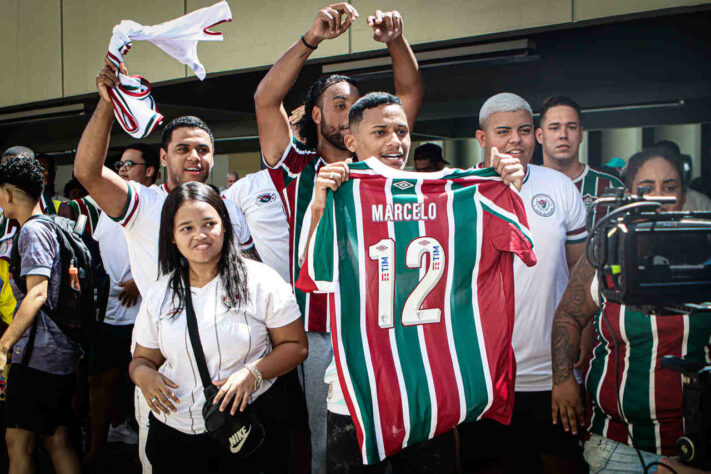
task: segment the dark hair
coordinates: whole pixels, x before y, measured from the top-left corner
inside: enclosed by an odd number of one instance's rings
[[[54,175],[56,171],[56,167],[54,159],[52,156],[44,153],[39,153],[35,155],[37,160],[43,159],[47,160],[48,164],[49,165],[48,170],[50,174]]]
[[[13,146],[4,151],[2,155],[3,159],[4,157],[19,158],[17,157],[34,159],[35,155],[34,151],[27,147],[23,146]]]
[[[389,105],[393,104],[402,106],[400,99],[398,97],[386,92],[371,92],[362,97],[354,103],[349,112],[349,126],[358,125],[362,120],[364,111],[370,109],[383,105]]]
[[[84,187],[76,178],[72,178],[71,180],[66,183],[63,189],[63,195],[68,198],[71,190],[74,189],[79,189],[81,193],[82,197],[88,195],[88,191]]]
[[[428,159],[432,161],[432,163],[437,163],[444,160],[441,147],[433,143],[426,143],[414,149],[414,160],[419,160]]]
[[[37,160],[31,158],[19,157],[10,160],[0,166],[0,185],[8,184],[16,187],[33,199],[38,200],[42,194],[43,190],[43,169]]]
[[[567,106],[572,108],[576,111],[578,118],[578,122],[582,124],[581,113],[581,109],[578,103],[572,99],[568,97],[564,96],[555,96],[545,99],[543,102],[540,113],[539,125],[542,125],[546,114],[550,108],[557,106]]]
[[[181,116],[168,123],[163,130],[161,138],[161,148],[167,151],[172,138],[173,131],[178,128],[198,128],[207,132],[210,138],[211,144],[214,149],[214,137],[210,129],[204,121],[197,117],[193,116]]]
[[[664,149],[675,155],[681,155],[680,147],[674,141],[668,140],[660,140],[653,144],[651,148],[658,149]]]
[[[667,148],[648,148],[631,156],[625,169],[624,176],[625,187],[634,193],[632,187],[637,174],[643,165],[652,158],[661,157],[674,167],[678,174],[682,187],[682,191],[686,190],[683,177],[683,164],[679,155],[673,153]]]
[[[304,112],[301,118],[297,124],[300,136],[303,140],[304,145],[310,148],[315,149],[318,143],[318,136],[317,125],[312,118],[312,112],[315,105],[321,106],[319,103],[321,96],[326,89],[332,85],[342,82],[348,82],[358,89],[358,84],[354,79],[347,76],[339,75],[324,76],[320,78],[312,84],[307,93],[304,103]]]
[[[183,279],[188,269],[188,262],[179,251],[173,239],[174,218],[181,205],[188,201],[198,201],[207,203],[215,209],[220,217],[225,232],[223,246],[220,259],[218,263],[218,270],[225,293],[232,307],[239,307],[247,298],[248,294],[245,268],[240,253],[235,244],[235,237],[227,208],[219,194],[207,184],[196,182],[189,182],[180,185],[173,189],[166,199],[162,208],[159,235],[159,266],[161,274],[168,274],[173,273],[170,278],[169,287],[173,292],[173,302],[181,308],[184,302],[185,291]]]
[[[142,157],[145,161],[147,167],[152,167],[156,170],[154,176],[157,176],[160,166],[160,159],[158,151],[153,147],[149,145],[142,143],[133,143],[122,150],[121,154],[130,149],[139,151]]]

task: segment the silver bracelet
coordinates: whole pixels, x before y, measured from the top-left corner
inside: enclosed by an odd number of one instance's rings
[[[256,368],[255,364],[251,363],[249,363],[245,365],[245,366],[255,378],[256,379],[255,384],[253,391],[258,391],[261,386],[263,379],[261,372]]]

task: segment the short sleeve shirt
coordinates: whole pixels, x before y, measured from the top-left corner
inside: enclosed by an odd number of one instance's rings
[[[527,172],[520,194],[525,206],[530,230],[535,243],[538,262],[534,267],[527,267],[519,259],[514,259],[514,278],[516,309],[516,319],[513,334],[513,345],[517,364],[516,391],[547,391],[552,389],[551,344],[551,330],[555,309],[567,285],[569,277],[566,255],[566,245],[584,242],[587,238],[585,205],[577,188],[568,177],[557,171],[534,165],[527,165]]]
[[[219,276],[201,288],[191,288],[193,303],[202,345],[212,381],[221,380],[243,368],[246,364],[262,358],[272,350],[268,329],[283,327],[298,319],[300,314],[290,286],[280,278],[274,270],[262,263],[245,259],[248,293],[246,304],[237,308],[229,306]],[[161,414],[156,417],[169,426],[186,434],[197,434],[205,432],[202,408],[205,402],[202,385],[188,333],[184,308],[178,310],[168,286],[169,275],[163,277],[151,287],[142,304],[134,327],[133,342],[147,348],[160,350],[166,360],[158,371],[179,386],[175,391],[178,398],[177,411],[169,416]],[[271,387],[275,379],[265,380],[259,390],[250,396],[250,403]]]
[[[123,290],[118,284],[132,279],[127,243],[126,238],[120,225],[109,218],[105,213],[101,213],[93,233],[93,238],[99,243],[102,262],[110,280],[108,303],[104,319],[104,323],[112,325],[129,325],[134,323],[141,302],[140,295],[136,304],[130,307],[121,304],[119,297]]]
[[[290,277],[289,268],[289,230],[283,205],[267,169],[248,175],[240,179],[229,188],[223,192],[223,198],[233,202],[244,213],[256,246],[262,261],[277,271],[285,281],[289,281]]]
[[[57,307],[59,298],[61,271],[60,251],[54,223],[42,218],[34,218],[26,222],[21,228],[18,242],[21,261],[20,276],[40,275],[48,278],[47,308],[43,307],[36,316],[37,330],[30,360],[28,366],[35,369],[57,375],[73,374],[78,365],[80,354],[79,346],[65,334],[48,314],[47,309],[53,312]],[[12,363],[21,363],[29,338],[30,326],[13,348]],[[19,308],[25,295],[18,290],[17,299]]]

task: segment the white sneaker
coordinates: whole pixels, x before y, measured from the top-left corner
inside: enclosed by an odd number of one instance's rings
[[[131,445],[135,445],[138,444],[138,434],[129,424],[127,420],[123,423],[115,427],[110,424],[107,438],[107,442],[112,443],[116,442],[120,442]]]

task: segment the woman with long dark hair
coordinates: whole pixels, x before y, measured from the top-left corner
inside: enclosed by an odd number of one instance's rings
[[[159,238],[159,264],[163,275],[145,296],[137,317],[133,336],[135,349],[129,370],[132,379],[142,391],[152,410],[146,452],[156,474],[164,472],[279,472],[286,469],[285,463],[290,457],[285,394],[276,377],[286,374],[307,357],[307,342],[297,305],[290,287],[274,270],[263,264],[242,258],[233,243],[234,237],[228,213],[219,194],[205,184],[192,182],[178,186],[169,194],[162,210]],[[246,459],[238,459],[208,434],[202,413],[205,397],[187,326],[186,293],[190,291],[200,339],[211,380],[220,389],[214,400],[221,410],[234,413],[248,409],[261,421],[266,433],[263,445]],[[190,288],[184,283],[187,276]]]

